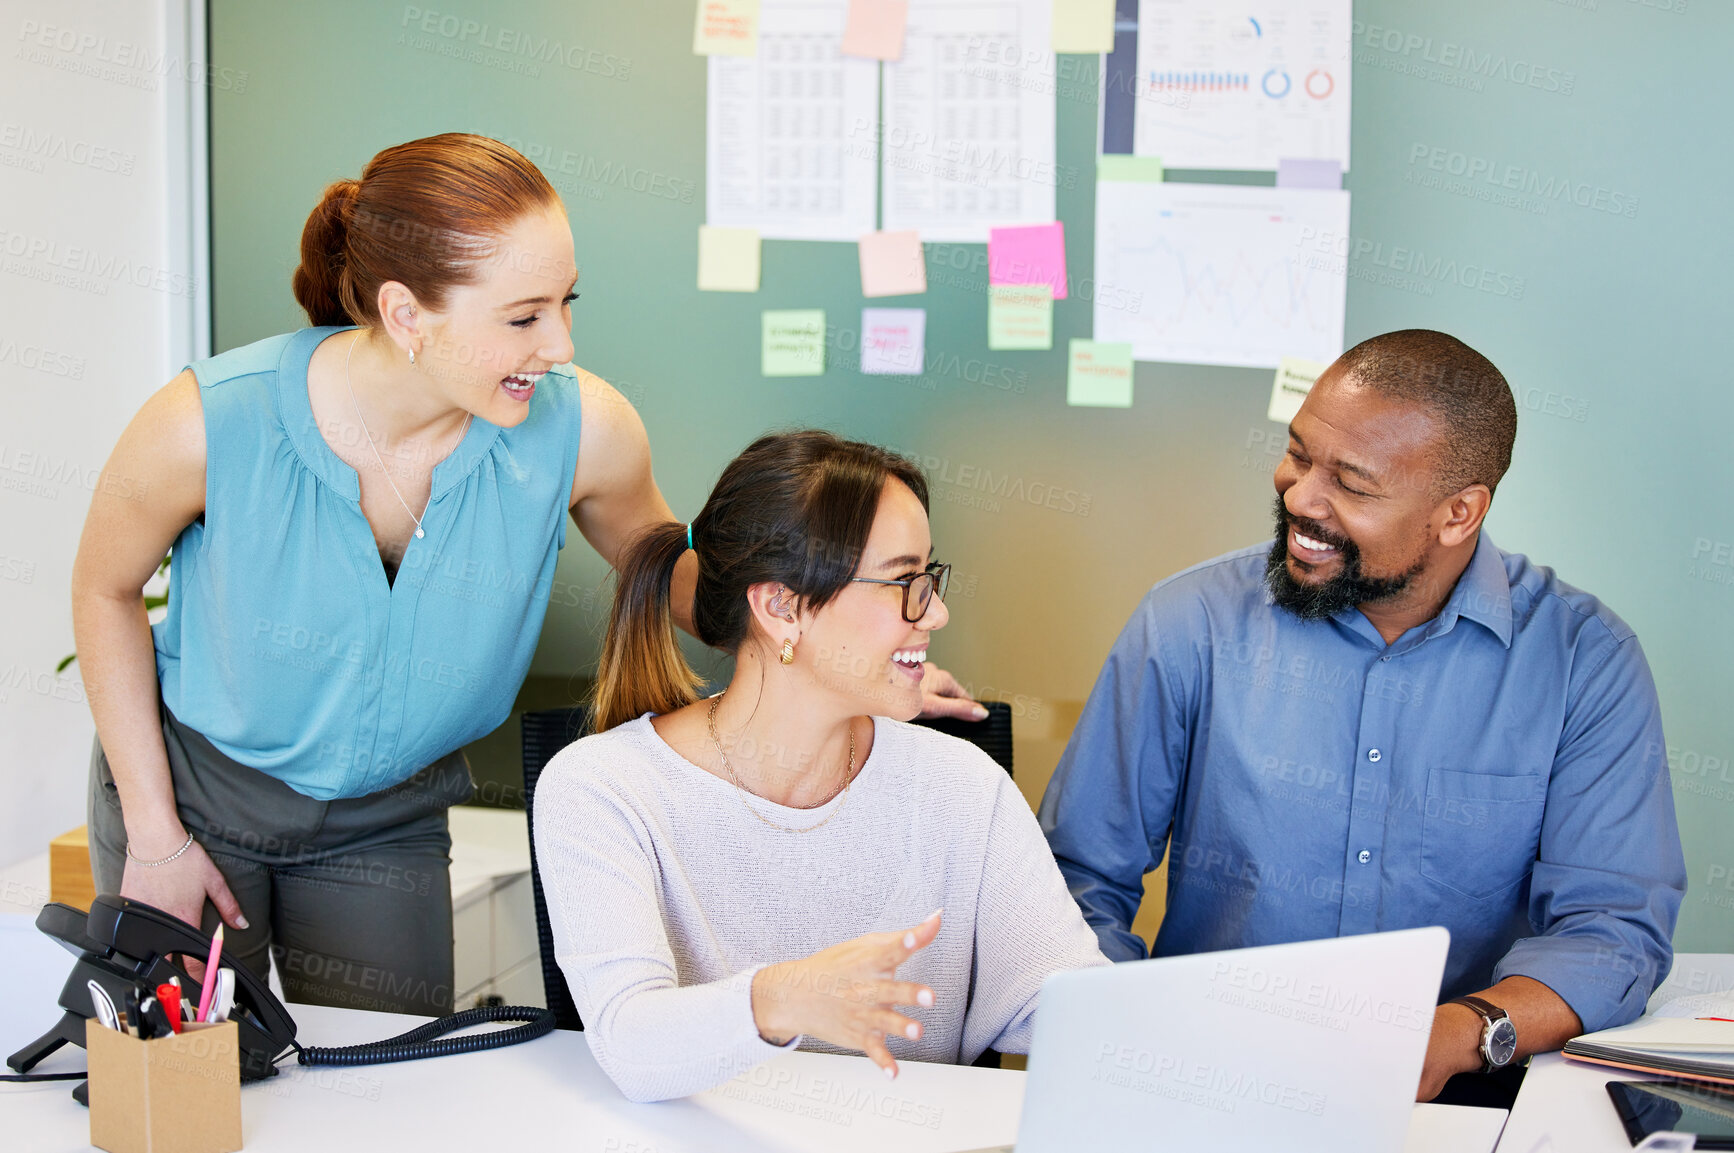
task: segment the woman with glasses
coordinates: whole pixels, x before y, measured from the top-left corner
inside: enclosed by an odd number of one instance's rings
[[[633,1101],[686,1096],[728,1079],[788,1047],[865,1054],[894,1078],[898,1059],[969,1063],[989,1048],[1026,1053],[1040,984],[1052,971],[1106,963],[1064,884],[1030,809],[1005,772],[972,744],[904,723],[922,708],[922,665],[931,632],[945,625],[948,565],[932,563],[925,480],[913,463],[873,446],[814,431],[762,437],[730,464],[691,526],[669,523],[646,530],[624,554],[597,684],[596,734],[562,750],[542,773],[534,807],[535,841],[558,954],[598,1062]],[[698,638],[736,659],[727,690],[707,700],[675,641],[669,587],[689,541],[699,560],[693,619]]]

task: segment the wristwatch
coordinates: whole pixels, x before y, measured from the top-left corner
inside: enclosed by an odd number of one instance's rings
[[[1487,1074],[1506,1067],[1515,1055],[1517,1043],[1516,1029],[1508,1014],[1502,1009],[1478,997],[1464,996],[1449,1002],[1467,1006],[1483,1018],[1484,1024],[1479,1049],[1484,1063],[1480,1073]]]

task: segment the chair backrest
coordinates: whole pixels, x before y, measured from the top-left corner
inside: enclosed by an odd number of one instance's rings
[[[557,1028],[583,1030],[583,1024],[571,996],[570,990],[556,959],[544,891],[539,877],[534,836],[535,788],[541,772],[554,755],[588,731],[591,716],[587,707],[577,706],[522,714],[523,765],[533,893],[540,958],[547,1007],[555,1014]],[[976,744],[1011,774],[1013,766],[1011,705],[1007,702],[988,702],[989,716],[980,722],[938,718],[915,722]]]

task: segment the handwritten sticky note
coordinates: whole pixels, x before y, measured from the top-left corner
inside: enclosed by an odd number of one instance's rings
[[[1052,0],[1052,50],[1057,53],[1105,53],[1113,51],[1115,16],[1115,0]]]
[[[1097,182],[1163,183],[1165,175],[1161,158],[1118,154],[1102,154],[1097,159]]]
[[[841,51],[843,55],[897,62],[901,58],[908,11],[908,0],[849,0]]]
[[[693,52],[699,55],[723,55],[756,56],[758,47],[759,0],[697,0]]]
[[[1336,159],[1294,158],[1279,158],[1277,167],[1276,186],[1280,188],[1310,188],[1340,190],[1342,186],[1342,163]]]
[[[1329,366],[1317,362],[1290,356],[1282,356],[1279,362],[1267,411],[1268,420],[1286,425],[1293,420],[1317,378]]]
[[[888,296],[926,293],[927,288],[924,254],[918,231],[913,230],[868,233],[861,237],[858,245],[863,295],[870,298]]]
[[[762,375],[767,376],[821,376],[824,370],[825,314],[823,310],[767,310],[762,313]]]
[[[1099,343],[1092,340],[1070,339],[1067,391],[1067,404],[1076,406],[1131,408],[1133,395],[1133,353],[1131,343]]]
[[[1067,298],[1067,276],[1063,224],[1057,221],[1051,224],[990,229],[988,249],[990,285],[1048,283],[1052,288],[1054,301]]]
[[[989,289],[989,326],[988,347],[992,350],[1046,350],[1052,348],[1053,289],[1047,284],[1032,285],[992,285]]]
[[[879,374],[919,376],[923,373],[926,309],[908,309],[864,308],[862,312],[860,371],[865,374]]]
[[[759,232],[752,229],[716,227],[700,225],[697,287],[703,291],[757,292],[760,285],[761,245]]]

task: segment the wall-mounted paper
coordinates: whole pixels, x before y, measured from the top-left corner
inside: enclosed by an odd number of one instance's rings
[[[893,232],[874,232],[861,237],[858,245],[863,295],[870,298],[925,293],[927,289],[924,254],[919,234],[911,229]]]
[[[1280,158],[1277,165],[1276,188],[1299,188],[1340,189],[1342,185],[1342,166],[1338,160],[1330,158]]]
[[[1349,169],[1351,0],[1310,0],[1306,3],[1244,7],[1218,0],[1139,0],[1133,153],[1162,157],[1170,168],[1275,170],[1281,157],[1330,157]]]
[[[706,137],[706,224],[753,229],[766,238],[853,241],[875,228],[879,63],[840,55],[845,13],[843,0],[809,4],[796,0],[765,0],[759,19],[759,51],[756,57],[711,56],[708,61]]]
[[[992,285],[989,289],[988,323],[989,327],[988,347],[992,350],[1047,350],[1052,348],[1052,288],[1047,284],[1028,285]]]
[[[699,55],[721,55],[754,56],[758,49],[760,0],[697,0],[693,52]]]
[[[1063,223],[1055,223],[1021,227],[990,229],[988,245],[990,285],[1047,283],[1052,287],[1052,300],[1062,300],[1067,298],[1067,275]]]
[[[1097,161],[1097,181],[1160,183],[1166,178],[1162,160],[1157,157],[1143,157],[1118,154],[1101,154]]]
[[[1052,46],[1055,53],[1104,53],[1113,51],[1115,16],[1115,0],[1053,0],[1052,17]]]
[[[1070,340],[1067,390],[1067,404],[1074,406],[1111,407],[1131,407],[1133,396],[1133,350],[1129,343],[1101,343],[1091,340],[1074,338]]]
[[[985,243],[989,227],[1052,222],[1055,218],[1055,186],[1060,177],[1055,157],[1056,71],[1050,44],[1051,0],[911,0],[902,60],[884,65],[884,115],[880,132],[883,197],[882,227],[888,230],[917,229],[928,242]]]
[[[908,0],[849,0],[847,20],[841,49],[844,55],[888,61],[898,60],[902,54],[908,11]]]
[[[724,228],[701,225],[699,229],[697,285],[702,291],[758,292],[760,283],[761,247],[759,234],[753,229]]]
[[[1275,368],[1284,354],[1328,362],[1342,352],[1347,278],[1343,260],[1315,254],[1317,246],[1348,234],[1350,193],[1341,191],[1194,184],[1098,182],[1096,192],[1093,334],[1100,340],[1131,342],[1138,360]]]
[[[923,371],[926,310],[918,308],[904,309],[864,308],[862,312],[860,371],[865,374],[882,374],[920,376]]]
[[[767,310],[762,313],[762,374],[766,376],[815,376],[824,374],[825,314],[823,310]]]
[[[1283,356],[1276,371],[1267,413],[1269,420],[1286,425],[1294,419],[1316,379],[1328,366],[1319,362],[1291,356]]]

